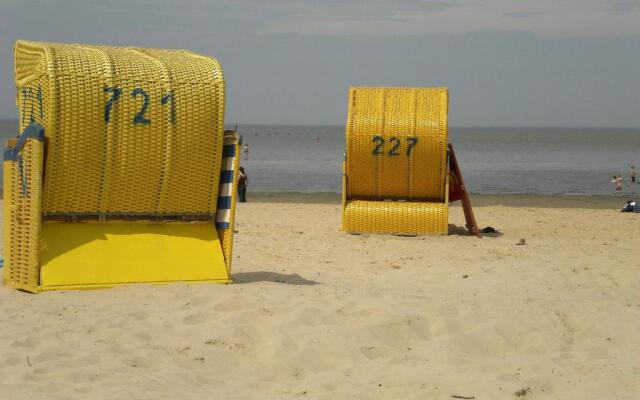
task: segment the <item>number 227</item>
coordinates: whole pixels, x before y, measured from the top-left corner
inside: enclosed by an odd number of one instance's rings
[[[372,140],[375,144],[373,151],[373,155],[385,155],[384,151],[383,151],[386,141],[382,136],[375,135]],[[399,156],[398,150],[401,144],[401,139],[393,136],[388,139],[388,141],[391,145],[390,150],[386,154],[388,156]],[[418,141],[418,137],[407,137],[406,140],[407,141],[406,156],[410,156],[413,149]]]

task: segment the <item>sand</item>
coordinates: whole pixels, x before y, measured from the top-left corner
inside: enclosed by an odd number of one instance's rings
[[[479,239],[464,235],[462,210],[457,207],[451,210],[452,235],[445,237],[350,236],[339,231],[340,209],[338,204],[262,203],[239,204],[233,285],[197,284],[137,285],[105,290],[54,292],[32,295],[1,287],[0,296],[0,399],[272,399],[295,398],[324,399],[452,399],[454,395],[478,399],[637,399],[640,388],[640,214],[621,214],[614,208],[564,208],[492,205],[488,204],[475,208],[479,224],[497,227],[504,235]],[[523,237],[527,245],[515,245]]]

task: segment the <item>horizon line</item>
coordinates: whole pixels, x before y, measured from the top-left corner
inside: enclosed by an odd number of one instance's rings
[[[640,126],[610,126],[598,125],[586,126],[574,125],[449,125],[449,129],[462,128],[498,129],[584,129],[636,129],[640,130]],[[331,123],[262,123],[252,122],[234,123],[226,122],[224,127],[235,126],[257,126],[280,127],[344,127],[346,123],[339,124]],[[0,121],[13,121],[18,122],[19,118],[0,117]]]

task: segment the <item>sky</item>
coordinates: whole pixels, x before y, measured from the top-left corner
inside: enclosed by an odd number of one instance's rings
[[[146,47],[185,48],[216,57],[223,65],[227,87],[227,124],[301,124],[340,125],[345,123],[348,86],[447,86],[450,92],[450,124],[456,126],[619,127],[640,128],[640,0],[449,0],[435,1],[413,0],[181,0],[103,0],[0,0],[0,118],[16,118],[12,47],[17,39]]]

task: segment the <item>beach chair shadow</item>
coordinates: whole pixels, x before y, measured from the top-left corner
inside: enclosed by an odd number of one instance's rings
[[[239,284],[263,282],[271,282],[292,285],[311,286],[321,284],[321,282],[307,279],[295,273],[289,274],[285,274],[269,271],[256,271],[254,272],[245,272],[233,274],[232,277],[234,283]]]
[[[471,236],[475,233],[468,231],[470,230],[466,227],[453,224],[448,224],[448,229],[449,235],[460,236]],[[481,237],[495,238],[500,237],[504,235],[502,232],[498,231],[494,233],[483,233]]]

